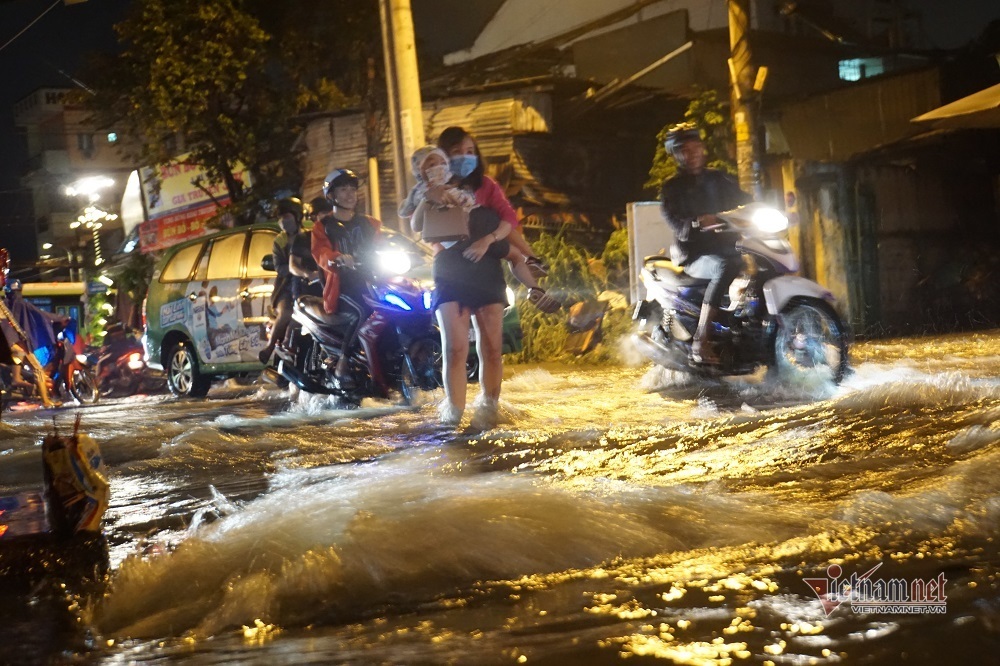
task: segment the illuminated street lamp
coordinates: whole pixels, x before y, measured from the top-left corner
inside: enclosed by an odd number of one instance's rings
[[[65,188],[65,195],[73,197],[79,196],[86,197],[91,203],[99,199],[100,191],[108,188],[114,185],[114,180],[106,176],[92,176],[77,180]]]
[[[117,220],[118,215],[110,213],[93,205],[86,207],[81,215],[73,222],[69,225],[71,229],[77,229],[81,227],[91,230],[94,242],[95,256],[94,266],[100,266],[104,261],[102,254],[99,232],[105,222]]]
[[[101,191],[113,186],[115,181],[110,177],[102,175],[97,175],[78,179],[65,188],[65,195],[73,197],[83,197],[90,204],[76,220],[70,223],[69,228],[75,230],[81,227],[91,230],[94,242],[95,254],[95,267],[105,262],[102,255],[99,232],[105,221],[117,220],[117,216],[101,209],[94,205],[99,200]]]

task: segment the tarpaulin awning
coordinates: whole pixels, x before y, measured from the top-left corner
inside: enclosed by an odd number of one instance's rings
[[[1000,83],[935,109],[911,119],[914,123],[929,123],[939,129],[996,128],[1000,128]]]

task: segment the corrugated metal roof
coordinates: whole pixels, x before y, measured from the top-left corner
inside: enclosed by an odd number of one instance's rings
[[[312,121],[305,127],[303,143],[305,147],[303,168],[304,174],[303,195],[307,200],[322,194],[322,187],[325,175],[335,168],[345,167],[356,171],[363,177],[367,177],[367,146],[363,113],[355,115],[323,118]]]
[[[507,163],[514,152],[513,141],[514,134],[551,131],[552,101],[547,91],[532,90],[506,91],[432,101],[423,105],[425,132],[429,139],[436,138],[445,128],[455,125],[464,127],[476,137],[481,151],[490,164]],[[307,199],[320,195],[324,177],[332,168],[345,167],[357,171],[363,178],[368,178],[367,147],[363,113],[319,118],[307,123],[302,141],[305,151],[303,166],[304,173],[303,194]],[[382,208],[383,214],[394,209],[392,158],[386,141],[382,141],[383,147],[379,155]]]

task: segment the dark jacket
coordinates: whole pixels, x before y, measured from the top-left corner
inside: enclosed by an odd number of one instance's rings
[[[317,269],[311,251],[311,236],[309,231],[301,230],[290,239],[283,230],[275,239],[272,248],[274,266],[277,273],[272,294],[272,306],[276,307],[282,298],[295,296],[297,289],[301,286],[302,280],[290,272],[290,260],[294,255],[302,259],[307,269]]]
[[[661,208],[664,218],[674,232],[675,242],[671,252],[673,259],[683,266],[701,256],[718,253],[719,248],[726,245],[731,246],[735,240],[732,234],[721,234],[713,232],[706,232],[692,226],[700,215],[715,214],[733,209],[751,201],[751,197],[740,189],[737,181],[724,172],[713,169],[705,169],[697,175],[682,171],[662,184],[660,196]]]
[[[290,259],[289,250],[289,237],[283,230],[275,238],[272,247],[272,255],[274,267],[277,274],[274,283],[271,299],[271,303],[274,308],[287,294],[291,294],[289,263]]]

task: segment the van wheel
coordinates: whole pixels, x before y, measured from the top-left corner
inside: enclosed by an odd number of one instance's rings
[[[199,373],[197,360],[192,346],[184,340],[171,348],[167,360],[167,385],[172,394],[181,397],[205,397],[211,385],[211,379]]]

